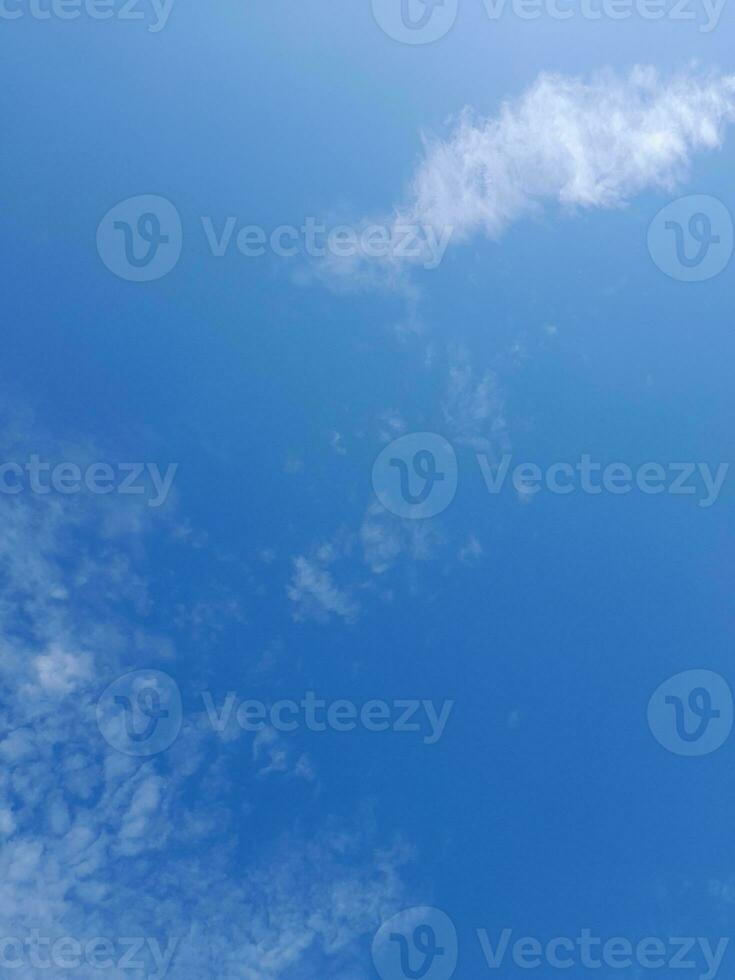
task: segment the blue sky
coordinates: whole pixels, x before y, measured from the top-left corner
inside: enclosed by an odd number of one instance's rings
[[[94,19],[83,6],[71,20],[9,0],[0,13],[2,56],[3,316],[0,583],[0,963],[6,976],[401,980],[400,932],[419,975],[433,979],[524,976],[511,951],[496,968],[487,962],[478,929],[497,947],[503,929],[546,945],[552,937],[657,938],[670,965],[673,937],[729,938],[734,923],[735,871],[729,815],[733,784],[730,539],[733,528],[731,314],[735,85],[732,75],[733,10],[694,4],[649,21],[632,1],[627,19],[551,16],[523,19],[510,6],[494,21],[480,0],[460,0],[452,28],[432,43],[402,43],[379,26],[396,20],[399,1],[197,5],[137,5],[143,18]],[[416,255],[304,254],[307,221],[360,236],[373,225],[394,245],[400,226],[415,230]],[[308,692],[327,706],[341,701],[349,732],[308,721]],[[577,953],[566,975],[646,977],[653,966],[585,966]],[[724,976],[735,953],[727,944],[713,970],[696,944],[684,977]],[[170,269],[141,283],[128,258],[145,255],[147,234]],[[445,951],[422,965],[417,929],[423,923]],[[263,706],[261,731],[238,723],[237,707],[251,700]],[[236,235],[250,226],[265,254],[242,255]],[[285,227],[298,255],[274,255],[272,232]],[[278,730],[271,707],[283,701],[294,730]],[[588,493],[576,465],[598,466]],[[569,493],[548,488],[552,467]],[[507,467],[499,493],[485,484]],[[414,510],[423,490],[432,514]]]

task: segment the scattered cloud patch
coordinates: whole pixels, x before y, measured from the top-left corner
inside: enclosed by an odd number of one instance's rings
[[[458,554],[459,560],[466,564],[471,564],[479,560],[483,554],[483,549],[481,543],[474,535],[470,534],[467,540],[460,548]]]
[[[299,556],[294,559],[294,571],[287,592],[288,597],[295,606],[294,615],[295,620],[313,619],[324,622],[335,616],[351,624],[357,619],[360,608],[359,603],[351,597],[349,593],[337,586],[327,566],[333,557],[329,548],[321,548],[313,558]]]
[[[468,351],[462,348],[451,352],[442,406],[444,422],[454,442],[471,447],[478,452],[489,452],[494,448],[507,448],[508,444],[504,397],[496,375],[493,371],[487,370],[478,376]]]

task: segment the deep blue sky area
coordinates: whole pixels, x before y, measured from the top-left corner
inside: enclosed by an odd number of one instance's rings
[[[212,5],[175,0],[162,23],[151,0],[98,21],[83,4],[69,20],[25,0],[0,0],[2,342],[0,420],[0,972],[3,976],[277,980],[522,977],[529,971],[512,943],[527,936],[539,945],[535,976],[643,978],[682,969],[681,980],[726,978],[735,956],[727,941],[735,924],[732,551],[733,285],[735,7],[727,0],[708,30],[708,3],[660,0],[661,19],[644,18],[645,0],[628,0],[628,17],[591,19],[578,2],[539,3],[536,19],[524,19],[510,2],[496,21],[481,0],[404,0],[404,13],[454,20],[434,42],[391,34],[402,0],[228,0]],[[310,219],[326,227],[451,229],[451,241],[434,269],[418,258],[305,254],[302,228]],[[585,964],[577,941],[583,930],[631,945],[630,961]],[[28,473],[31,458],[82,473],[81,488],[39,491]],[[301,704],[309,693],[358,719],[349,732],[311,722]],[[237,722],[237,705],[256,700],[267,721],[255,732]],[[267,243],[258,257],[242,254],[236,236],[250,226]],[[478,931],[496,948],[503,929],[513,930],[504,960],[488,963]],[[360,712],[369,701],[385,706],[386,731],[371,731]],[[548,942],[569,937],[572,960],[562,969],[549,960]],[[626,492],[611,490],[601,475],[614,462],[628,471]],[[110,468],[108,493],[83,485],[90,465]],[[271,233],[286,226],[299,254],[275,255]],[[538,492],[512,481],[520,463],[538,470]],[[273,723],[272,705],[286,700],[295,720],[290,730]],[[675,937],[699,937],[677,968]],[[141,493],[125,492],[118,474],[129,463]],[[657,942],[658,967],[636,949],[647,936]],[[640,488],[644,467],[654,465],[659,493]],[[141,954],[125,963],[125,937],[140,937]],[[583,457],[597,467],[589,488],[579,476]],[[156,499],[155,482],[173,463],[170,486]],[[568,493],[548,488],[554,466]],[[95,963],[90,939],[110,941]],[[498,493],[485,481],[508,467]],[[216,249],[230,219],[229,248]],[[151,270],[173,248],[170,268]]]

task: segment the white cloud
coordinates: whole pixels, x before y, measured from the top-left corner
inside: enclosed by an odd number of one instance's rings
[[[478,560],[482,557],[483,553],[482,545],[475,535],[470,534],[464,545],[460,547],[458,554],[459,559],[464,563],[470,564]]]
[[[59,645],[54,643],[50,646],[48,654],[34,658],[34,663],[40,684],[43,689],[49,692],[61,694],[68,694],[72,691],[82,682],[90,678],[90,658],[88,654],[75,654],[64,651]]]
[[[380,575],[392,568],[402,556],[413,562],[430,560],[435,554],[441,541],[439,531],[428,521],[417,521],[397,517],[389,513],[379,503],[375,502],[368,507],[359,531],[363,552],[363,558],[373,574]]]
[[[330,446],[337,455],[346,455],[347,450],[344,444],[343,436],[337,431],[333,431],[330,436]]]
[[[346,591],[339,588],[325,565],[334,559],[331,544],[322,547],[312,560],[300,555],[294,559],[294,572],[290,583],[287,588],[287,596],[296,605],[295,615],[297,619],[313,618],[319,621],[326,621],[333,615],[341,618],[348,622],[353,622],[359,614],[359,605]]]
[[[252,754],[254,762],[260,766],[257,772],[258,777],[262,777],[276,773],[285,773],[312,782],[316,776],[311,762],[308,756],[302,752],[293,762],[292,758],[294,754],[289,747],[286,740],[273,728],[264,728],[257,733],[253,741]]]
[[[394,409],[387,409],[378,417],[379,431],[379,439],[383,442],[388,442],[396,438],[406,430],[406,423],[399,412]]]
[[[448,375],[442,406],[444,421],[455,443],[471,446],[476,451],[490,452],[493,447],[506,447],[508,443],[504,397],[494,371],[486,370],[479,378],[476,373],[469,352],[463,349],[450,351]]]
[[[402,219],[441,228],[452,225],[454,242],[480,232],[497,239],[509,225],[547,201],[569,207],[592,208],[618,208],[646,188],[671,189],[686,176],[692,154],[720,146],[726,124],[735,117],[735,76],[700,76],[690,73],[665,81],[653,68],[636,68],[624,79],[607,72],[591,82],[555,74],[542,74],[521,98],[504,104],[496,117],[484,119],[465,109],[448,139],[426,141],[425,157],[413,179],[411,199],[402,212]]]

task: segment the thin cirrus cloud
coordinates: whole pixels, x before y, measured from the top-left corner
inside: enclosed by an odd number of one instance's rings
[[[405,212],[409,220],[437,227],[451,225],[455,241],[479,232],[496,239],[514,222],[546,200],[574,208],[617,208],[645,189],[660,188],[669,190],[686,177],[692,156],[699,151],[716,149],[722,142],[726,125],[735,118],[735,76],[696,76],[689,73],[665,82],[653,68],[638,68],[622,79],[608,73],[591,82],[554,74],[542,74],[520,99],[504,104],[496,118],[484,119],[465,109],[448,140],[426,142],[425,157],[412,181],[412,200]]]
[[[720,147],[727,126],[735,117],[735,76],[690,71],[667,79],[652,67],[636,67],[623,77],[607,71],[590,80],[543,72],[521,97],[505,102],[495,116],[486,118],[467,108],[460,113],[446,138],[425,137],[423,157],[410,181],[407,196],[388,221],[397,242],[404,227],[420,229],[412,258],[371,259],[366,256],[330,263],[330,273],[343,281],[353,278],[361,284],[396,284],[396,274],[413,262],[433,269],[438,264],[437,241],[442,249],[480,234],[497,241],[510,225],[548,205],[570,209],[619,208],[646,189],[672,190],[687,177],[694,154]]]

